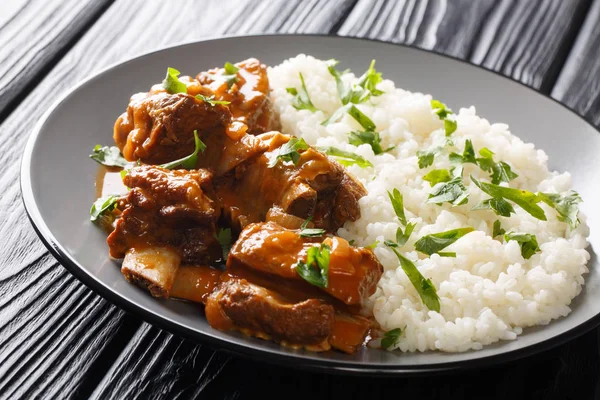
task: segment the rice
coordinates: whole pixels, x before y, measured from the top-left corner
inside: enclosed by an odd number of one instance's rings
[[[447,153],[436,157],[431,167],[419,169],[416,153],[441,143],[445,137],[443,122],[431,111],[431,95],[409,92],[395,87],[393,81],[385,80],[376,87],[385,93],[356,106],[376,123],[384,148],[397,146],[387,153],[376,155],[368,144],[354,146],[348,143],[348,133],[362,128],[347,112],[339,122],[324,126],[320,124],[341,106],[334,79],[327,69],[325,62],[306,55],[299,55],[269,70],[273,101],[281,116],[283,132],[301,137],[310,145],[331,146],[360,155],[372,163],[374,168],[348,167],[349,172],[360,180],[369,193],[360,200],[361,218],[354,222],[347,222],[337,234],[363,247],[379,241],[374,253],[386,269],[374,294],[370,297],[366,306],[384,331],[402,328],[400,340],[393,347],[405,352],[434,350],[457,352],[477,349],[500,340],[515,340],[525,327],[548,324],[551,320],[568,315],[570,301],[580,293],[590,256],[586,249],[589,232],[584,216],[580,214],[581,224],[574,230],[557,219],[555,210],[540,202],[548,221],[538,220],[517,206],[511,217],[499,217],[492,210],[470,211],[475,204],[489,197],[467,178],[471,174],[478,179],[489,182],[489,174],[473,164],[465,164],[463,181],[470,194],[467,204],[454,207],[447,203],[440,205],[426,203],[432,187],[422,177],[431,169],[451,169]],[[465,139],[471,139],[476,152],[485,146],[495,153],[494,158],[508,163],[519,176],[510,182],[510,187],[543,192],[561,193],[571,189],[570,173],[550,172],[547,167],[547,154],[511,134],[506,124],[492,123],[476,115],[475,107],[461,108],[456,115],[457,129],[451,136],[454,146],[450,149],[462,155]],[[417,225],[409,241],[398,250],[413,261],[424,277],[430,278],[437,290],[441,305],[439,313],[426,308],[392,251],[383,245],[384,240],[394,240],[399,223],[387,193],[395,188],[402,192],[407,219]],[[425,235],[469,226],[476,229],[443,250],[456,253],[456,257],[426,256],[415,251],[414,242]],[[498,218],[506,231],[524,232],[536,235],[541,251],[525,260],[517,242],[496,240],[491,237],[493,224]],[[286,92],[287,87],[300,88],[299,72],[303,75],[310,98],[319,111],[297,110],[292,106],[293,96]],[[354,74],[348,73],[342,77],[346,83],[358,81]]]

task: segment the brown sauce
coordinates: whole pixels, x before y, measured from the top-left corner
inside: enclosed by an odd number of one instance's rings
[[[125,195],[128,191],[127,187],[122,183],[121,172],[122,168],[118,167],[109,167],[102,165],[100,165],[96,174],[95,183],[95,192],[97,198],[110,195]]]

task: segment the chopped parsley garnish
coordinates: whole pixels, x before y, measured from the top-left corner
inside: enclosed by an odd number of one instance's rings
[[[311,216],[305,220],[301,226],[299,234],[300,237],[311,238],[320,237],[324,235],[326,230],[322,229],[312,228],[308,228],[308,224],[309,224],[313,217]]]
[[[196,166],[198,158],[198,153],[202,152],[206,149],[206,145],[202,142],[198,136],[197,130],[194,130],[195,149],[193,153],[183,158],[165,164],[159,165],[162,167],[168,169],[174,169],[179,166],[183,167],[185,169],[192,169]]]
[[[431,280],[424,278],[413,262],[398,252],[395,247],[389,247],[396,255],[400,262],[402,268],[418,293],[422,301],[428,309],[438,312],[440,311],[440,301],[435,288]]]
[[[207,97],[201,94],[197,94],[195,97],[198,99],[210,104],[212,106],[214,106],[218,104],[221,105],[227,105],[231,103],[229,101],[219,100],[214,100],[215,96],[216,95],[213,95],[209,97]]]
[[[224,229],[220,229],[219,232],[214,234],[215,239],[218,241],[222,249],[223,261],[226,261],[227,259],[233,243],[231,230],[229,227]]]
[[[228,86],[228,88],[231,88],[234,83],[238,81],[237,73],[239,70],[239,68],[227,61],[224,65],[224,72],[225,72],[222,76],[223,80],[224,79]]]
[[[396,328],[389,331],[385,332],[384,336],[381,340],[381,347],[385,349],[388,349],[396,345],[397,345],[398,342],[402,333],[402,331],[400,328]]]
[[[173,68],[169,67],[165,78],[162,83],[163,88],[170,94],[183,93],[187,93],[187,85],[179,80],[180,71]]]
[[[346,70],[341,72],[334,67],[339,63],[336,59],[331,59],[326,62],[328,70],[335,80],[338,93],[342,105],[346,105],[350,103],[358,104],[366,101],[372,96],[378,96],[384,93],[376,88],[376,85],[382,81],[381,73],[379,73],[374,69],[375,60],[372,60],[369,68],[359,79],[358,83],[354,85],[344,83],[342,76],[350,71]]]
[[[502,207],[494,207],[492,204],[492,199],[490,199],[490,206],[498,215],[509,216],[514,210],[507,200],[509,200],[520,206],[524,210],[534,217],[541,220],[546,221],[546,217],[542,208],[537,205],[542,199],[534,193],[528,191],[505,187],[490,183],[482,182],[471,176],[471,180],[484,192],[489,195],[494,199],[496,204],[499,202]],[[481,203],[476,206],[479,207]]]
[[[452,113],[451,109],[450,109],[443,103],[437,100],[431,100],[431,104],[432,110],[438,117],[438,118],[444,122],[444,127],[446,136],[450,136],[457,129],[457,125],[456,121],[448,118]]]
[[[298,275],[311,284],[323,288],[328,287],[328,275],[330,256],[330,247],[326,244],[322,244],[319,246],[313,246],[307,250],[307,255],[306,262],[299,260],[296,265],[295,268]]]
[[[434,160],[435,156],[441,152],[443,148],[442,146],[436,146],[426,150],[421,150],[417,151],[418,163],[420,169],[423,169],[432,165]]]
[[[518,242],[521,249],[521,253],[524,259],[528,259],[536,253],[540,251],[537,240],[535,235],[525,233],[521,233],[509,232],[504,235],[505,241],[514,240]]]
[[[464,149],[462,155],[458,154],[454,152],[449,155],[450,162],[453,164],[457,164],[470,163],[477,164],[477,160],[475,156],[475,152],[471,140],[467,139],[465,143]]]
[[[369,144],[375,155],[377,155],[393,150],[395,146],[390,147],[384,150],[382,148],[380,143],[381,141],[380,136],[378,132],[370,131],[354,131],[349,134],[349,138],[348,142],[353,145],[358,146],[365,144]]]
[[[393,189],[393,192],[387,192],[395,213],[398,219],[402,224],[402,225],[406,225],[407,221],[405,215],[403,203],[403,197],[398,189]]]
[[[432,234],[421,237],[415,244],[415,249],[420,252],[429,255],[436,253],[443,255],[440,251],[452,244],[465,235],[473,231],[473,227],[465,227]]]
[[[515,212],[513,206],[508,202],[502,198],[490,198],[482,201],[475,205],[471,210],[485,210],[492,209],[497,215],[501,216],[508,217]]]
[[[434,169],[429,172],[423,176],[423,180],[428,181],[432,187],[438,183],[448,182],[453,178],[449,170],[445,169]]]
[[[119,149],[115,146],[102,146],[98,144],[93,148],[93,152],[88,156],[91,158],[101,164],[107,166],[124,167],[129,164],[127,160],[122,156]]]
[[[295,96],[292,102],[292,106],[296,109],[301,110],[305,109],[313,112],[319,111],[313,104],[311,100],[307,91],[304,79],[302,73],[299,73],[301,84],[300,91],[295,88],[287,88],[286,91],[291,95]]]
[[[493,158],[494,153],[490,150],[486,148],[482,148],[479,152],[482,157],[477,158],[476,161],[482,170],[491,173],[491,182],[496,185],[502,182],[509,182],[519,176],[512,171],[511,167],[506,163],[502,161],[496,163]]]
[[[446,201],[454,206],[462,205],[467,203],[469,194],[462,181],[462,167],[458,167],[453,170],[454,177],[450,180],[446,182],[441,182],[435,185],[429,195],[427,202],[440,205]]]
[[[114,195],[111,195],[99,198],[93,203],[93,204],[90,210],[90,220],[93,222],[97,221],[103,215],[112,211],[116,208],[119,197]]]
[[[296,166],[300,158],[300,150],[307,150],[309,147],[307,143],[303,139],[299,139],[293,136],[288,142],[283,145],[269,156],[268,168],[274,168],[280,160],[284,162],[291,162]]]
[[[355,105],[351,105],[348,109],[348,114],[354,118],[365,130],[370,131],[375,131],[376,126],[371,119],[358,109]]]
[[[344,151],[334,147],[318,147],[318,150],[323,152],[332,157],[341,164],[345,166],[356,165],[360,167],[360,168],[373,167],[371,162],[356,154]]]
[[[506,232],[501,226],[501,224],[500,220],[496,220],[493,225],[493,229],[492,238],[494,238],[498,236],[504,235]]]
[[[373,249],[380,243],[378,242],[380,241],[376,240],[374,242],[367,246],[365,246],[365,248],[369,249]]]
[[[403,231],[401,227],[398,227],[396,231],[396,241],[394,242],[387,239],[384,243],[385,245],[391,247],[398,247],[403,246],[407,242],[411,235],[416,225],[416,224],[412,223],[408,223]]]
[[[376,85],[383,81],[382,74],[376,71],[374,67],[376,61],[373,59],[368,69],[359,79],[358,85],[366,90],[370,93],[370,96],[381,96],[384,92],[376,88]]]
[[[558,213],[557,217],[559,221],[568,223],[571,229],[575,229],[579,225],[580,221],[578,217],[578,204],[583,201],[576,191],[571,190],[565,194],[547,193],[537,193],[538,197],[544,202],[555,209]]]

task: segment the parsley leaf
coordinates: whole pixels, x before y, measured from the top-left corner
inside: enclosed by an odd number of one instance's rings
[[[297,263],[295,268],[298,275],[311,284],[323,288],[328,287],[328,273],[331,247],[326,244],[322,244],[319,246],[313,246],[307,250],[307,255],[306,262],[299,260]]]
[[[421,150],[417,151],[418,163],[421,170],[433,164],[434,158],[437,155],[443,150],[443,146],[436,146],[426,150]]]
[[[398,227],[396,233],[396,244],[399,246],[403,246],[407,242],[411,235],[416,225],[416,224],[412,223],[408,223],[405,228],[404,232],[403,232],[401,227]]]
[[[347,70],[340,72],[335,69],[335,66],[340,62],[334,59],[331,59],[326,62],[329,71],[336,81],[336,85],[339,97],[343,105],[350,103],[361,103],[368,99],[370,93],[359,86],[354,86],[345,84],[342,79],[342,76],[348,72]]]
[[[389,331],[385,332],[384,336],[381,340],[381,347],[385,349],[388,349],[396,345],[397,345],[398,342],[402,333],[402,331],[400,328],[396,328]]]
[[[358,146],[362,144],[369,144],[373,151],[375,155],[378,155],[392,150],[397,146],[393,146],[383,150],[380,143],[381,141],[379,133],[372,131],[354,131],[349,134],[349,138],[348,142],[353,145]]]
[[[313,217],[311,216],[305,220],[301,226],[299,234],[300,237],[311,238],[320,237],[324,235],[326,230],[322,229],[312,228],[307,228],[309,224]]]
[[[521,233],[509,232],[504,235],[505,241],[516,240],[519,244],[521,249],[521,253],[524,259],[528,259],[536,253],[540,251],[537,240],[535,235],[525,233]]]
[[[576,191],[571,190],[565,194],[547,193],[537,193],[540,199],[547,204],[555,209],[558,213],[557,220],[568,223],[571,229],[575,229],[579,225],[580,221],[578,217],[578,204],[583,201]]]
[[[93,204],[90,210],[90,221],[95,222],[102,216],[106,213],[110,212],[116,208],[117,203],[119,196],[110,195],[104,197],[98,198]]]
[[[501,235],[503,235],[507,232],[501,227],[501,223],[500,220],[496,220],[493,225],[493,229],[492,238],[494,238]]]
[[[219,100],[214,100],[215,96],[216,95],[213,95],[209,97],[207,97],[201,94],[199,94],[195,95],[196,99],[201,100],[208,103],[212,106],[214,106],[218,104],[223,105],[227,105],[231,103],[229,101]]]
[[[234,83],[238,81],[237,73],[239,70],[239,68],[227,61],[224,65],[224,72],[225,72],[222,76],[223,80],[224,79],[228,86],[228,88],[231,88]]]
[[[307,150],[309,147],[307,143],[303,139],[299,139],[293,136],[289,141],[280,147],[279,149],[269,156],[268,168],[274,168],[280,160],[292,162],[296,166],[300,158],[299,150]]]
[[[170,94],[183,93],[187,93],[187,85],[179,80],[180,71],[173,68],[169,67],[165,78],[162,83],[163,88]]]
[[[348,114],[354,118],[365,130],[370,131],[375,131],[376,126],[371,119],[358,109],[355,105],[351,105],[348,109]]]
[[[462,181],[462,168],[455,168],[453,171],[454,178],[446,182],[441,182],[437,184],[432,188],[432,192],[430,193],[427,201],[428,203],[441,204],[445,202],[448,202],[454,206],[462,205],[467,203],[469,194]]]
[[[392,192],[387,192],[392,205],[396,215],[398,219],[402,224],[402,225],[406,225],[407,221],[405,216],[403,202],[403,197],[401,193],[400,193],[398,189],[394,188]]]
[[[446,136],[450,136],[457,128],[457,122],[448,118],[452,113],[451,109],[450,109],[443,103],[437,100],[431,100],[431,105],[433,113],[437,115],[440,120],[444,121],[444,127]]]
[[[491,198],[482,201],[475,205],[471,210],[485,210],[492,209],[497,215],[501,216],[508,217],[515,212],[513,206],[508,202],[502,198]]]
[[[224,261],[228,260],[227,259],[233,243],[231,229],[227,228],[225,229],[220,229],[217,235],[215,232],[214,236],[217,240],[222,248],[223,260]]]
[[[434,169],[429,172],[425,175],[424,175],[422,179],[429,182],[431,186],[433,186],[438,183],[442,182],[446,182],[451,181],[452,177],[449,170],[445,169]]]
[[[457,241],[459,239],[468,233],[472,232],[474,229],[470,226],[465,228],[460,228],[423,236],[415,244],[415,249],[420,252],[429,255],[436,253]]]
[[[435,288],[431,280],[424,278],[413,262],[398,252],[395,247],[390,247],[391,249],[396,255],[400,262],[402,268],[418,293],[422,301],[428,309],[438,312],[440,311],[440,301]]]
[[[359,155],[344,151],[334,147],[318,147],[317,149],[323,152],[332,157],[341,164],[346,166],[357,164],[360,168],[373,167],[372,163]]]
[[[359,86],[367,90],[370,94],[370,96],[381,96],[384,92],[376,88],[376,85],[383,81],[382,74],[374,69],[375,64],[375,60],[372,60],[370,65],[368,69],[359,79],[358,86]]]
[[[165,164],[159,165],[163,168],[169,169],[173,169],[179,165],[185,169],[192,169],[196,166],[199,152],[204,152],[206,146],[198,136],[197,130],[194,130],[195,149],[193,153],[183,158]]]
[[[301,84],[301,88],[298,90],[294,88],[287,88],[286,91],[294,96],[295,96],[292,102],[292,106],[297,110],[301,110],[305,109],[314,112],[319,111],[312,103],[306,88],[305,82],[302,73],[299,73]]]
[[[450,162],[453,164],[471,163],[476,164],[476,160],[475,153],[471,140],[467,139],[465,143],[464,149],[462,155],[458,154],[454,152],[449,155]]]
[[[119,149],[115,146],[102,146],[98,144],[93,148],[93,152],[88,156],[91,158],[101,164],[107,166],[125,167],[129,164],[127,160],[122,156]]]
[[[365,248],[369,249],[373,249],[380,243],[378,242],[380,241],[376,240],[374,242],[367,246],[365,246]]]
[[[494,153],[490,150],[486,148],[482,148],[479,153],[482,157],[477,158],[476,161],[479,166],[483,170],[487,172],[491,172],[491,180],[493,184],[498,184],[502,182],[509,182],[514,179],[518,177],[518,175],[512,171],[511,167],[506,163],[502,161],[496,163],[493,158]]]
[[[471,180],[484,192],[491,196],[496,200],[500,199],[509,200],[517,204],[524,210],[534,217],[541,220],[546,221],[546,217],[542,208],[541,208],[536,204],[542,199],[534,193],[528,191],[505,187],[494,184],[479,181],[471,175]],[[498,210],[494,209],[494,210],[498,215]]]

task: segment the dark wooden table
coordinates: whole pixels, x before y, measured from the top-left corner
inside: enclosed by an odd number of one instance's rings
[[[412,45],[457,57],[499,71],[565,103],[596,125],[600,125],[600,0],[270,0],[2,0],[0,7],[0,217],[0,399],[31,398],[143,398],[293,398],[411,398],[586,399],[600,396],[600,358],[598,329],[564,345],[517,362],[458,374],[412,378],[379,379],[335,376],[299,371],[232,356],[162,331],[115,307],[76,280],[49,254],[32,229],[23,209],[18,179],[22,150],[34,124],[57,97],[86,77],[109,65],[165,46],[222,35],[270,32],[316,33],[373,38]]]

